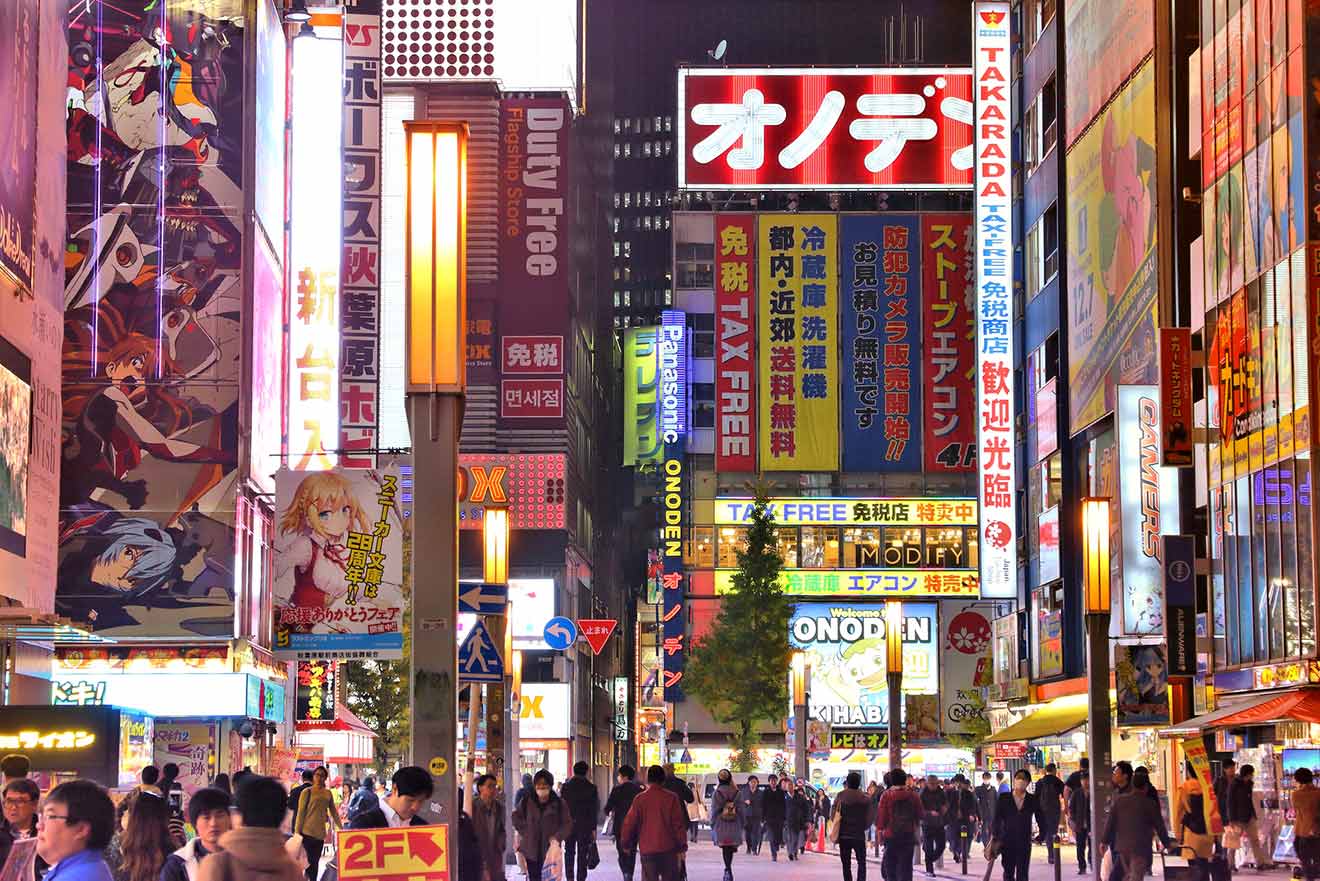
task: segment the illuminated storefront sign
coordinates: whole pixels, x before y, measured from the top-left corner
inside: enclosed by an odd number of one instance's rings
[[[613,709],[614,740],[622,742],[629,740],[630,724],[628,713],[629,703],[628,697],[629,678],[625,676],[615,676],[612,681],[611,685]]]
[[[662,617],[663,688],[665,702],[683,701],[681,686],[686,652],[686,617],[684,613],[684,600],[686,589],[682,550],[684,511],[684,476],[683,441],[681,436],[666,435],[663,469],[661,552],[663,571],[661,581],[663,600]]]
[[[1011,175],[1010,13],[1006,0],[976,0],[973,14],[975,102],[975,254],[977,321],[979,492],[982,520],[980,551],[981,590],[984,597],[1009,598],[1017,596],[1016,480],[1014,454],[1014,405],[1013,354]]]
[[[956,526],[977,524],[977,502],[973,499],[949,499],[901,498],[879,499],[843,498],[799,498],[795,499],[773,499],[769,501],[770,512],[778,526],[818,525],[835,526]],[[750,521],[754,500],[749,498],[715,499],[714,524],[719,525],[740,525]]]
[[[558,453],[543,454],[461,454],[459,458],[460,491],[459,516],[461,529],[481,529],[486,507],[504,507],[509,510],[510,529],[565,529],[566,457]]]
[[[688,356],[685,312],[673,310],[663,311],[659,339],[659,384],[660,430],[662,435],[674,434],[681,435],[687,431],[687,366]]]
[[[341,262],[343,153],[342,149],[343,51],[341,40],[307,36],[295,39],[293,53],[291,155],[298,157],[291,173],[289,260],[290,276],[288,314],[289,337],[288,408],[287,428],[289,465],[293,470],[325,470],[335,466],[340,439],[340,270]]]
[[[978,578],[975,571],[959,571],[896,569],[839,569],[835,570],[781,570],[780,583],[786,594],[801,597],[878,598],[937,597],[976,597],[978,593]],[[714,572],[715,593],[720,594],[732,593],[734,569],[719,569]]]
[[[722,472],[753,472],[756,467],[757,404],[756,399],[756,336],[755,293],[756,267],[754,248],[756,236],[754,215],[741,214],[716,216],[716,352],[715,370],[716,414],[716,470]]]
[[[298,661],[297,668],[296,721],[333,721],[336,716],[336,671],[334,662],[327,660]]]
[[[969,213],[923,215],[922,244],[923,369],[919,370],[923,380],[923,444],[926,472],[972,472],[976,459],[976,427],[971,408],[976,395],[973,365],[975,361],[975,325],[969,296],[974,276],[968,257],[973,219]]]
[[[55,706],[113,706],[135,709],[153,716],[182,717],[251,716],[255,718],[283,718],[283,687],[243,673],[121,674],[57,674],[51,679],[51,703]],[[253,708],[249,706],[249,692],[259,697]],[[250,714],[248,709],[257,709],[258,713]],[[264,712],[268,702],[271,711]]]
[[[887,722],[887,686],[885,605],[802,603],[796,605],[789,624],[790,643],[807,653],[807,663],[812,670],[809,711],[811,718],[832,724],[856,726],[884,726]],[[939,689],[937,613],[936,603],[905,603],[903,607],[903,692],[934,695]]]
[[[624,466],[631,466],[657,462],[661,459],[661,447],[659,431],[658,379],[659,365],[657,354],[658,327],[637,327],[626,329],[624,339]]]
[[[925,69],[915,68],[789,68],[733,69],[712,67],[679,69],[679,185],[680,189],[737,190],[968,189],[972,183],[971,76],[966,68]]]

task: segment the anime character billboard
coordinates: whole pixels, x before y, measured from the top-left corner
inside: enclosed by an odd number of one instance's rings
[[[1167,669],[1165,649],[1162,645],[1120,645],[1115,648],[1116,653],[1117,719],[1119,726],[1164,726],[1170,723]]]
[[[238,460],[238,395],[241,378],[243,65],[242,0],[134,0],[112,3],[81,0],[68,3],[68,239],[65,251],[60,563],[56,611],[116,636],[233,636],[235,479]]]
[[[355,658],[396,659],[402,657],[402,540],[403,520],[396,470],[338,470],[312,472],[282,471],[277,474],[277,529],[274,595],[276,655],[301,659]]]

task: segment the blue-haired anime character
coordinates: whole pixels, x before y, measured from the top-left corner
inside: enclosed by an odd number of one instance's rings
[[[136,624],[137,620],[125,610],[125,605],[175,605],[163,589],[178,575],[178,550],[173,535],[157,522],[145,518],[123,517],[112,511],[99,511],[78,519],[61,537],[62,550],[56,599],[56,613],[91,624],[95,629]],[[158,592],[159,598],[147,599]]]

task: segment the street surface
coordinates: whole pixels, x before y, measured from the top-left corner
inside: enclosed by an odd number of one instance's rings
[[[749,856],[742,849],[734,859],[733,872],[735,881],[774,881],[778,879],[797,881],[840,881],[842,874],[837,852],[822,854],[808,850],[797,862],[789,862],[781,852],[778,863],[771,863],[768,844],[759,855]],[[689,877],[695,881],[719,881],[723,875],[722,852],[712,844],[707,831],[698,842],[691,844],[688,854]],[[936,877],[945,881],[981,880],[985,874],[985,861],[980,856],[981,847],[976,846],[969,861],[967,876],[946,854],[944,869],[936,868]],[[590,881],[621,881],[613,839],[607,836],[598,836],[601,865],[589,874]],[[1054,874],[1043,847],[1036,847],[1030,873],[1031,881],[1053,881]],[[1285,867],[1267,872],[1242,871],[1234,876],[1265,881],[1285,881],[1292,878],[1291,868]],[[1060,881],[1079,881],[1076,864],[1070,847],[1064,854]],[[872,848],[868,847],[867,881],[880,881],[880,866]],[[509,881],[525,881],[517,868],[511,865],[508,870]],[[913,876],[914,881],[925,879],[924,866],[915,866]],[[1157,856],[1154,865],[1154,877],[1162,877],[1161,865]],[[996,866],[991,881],[998,881],[1002,876],[1000,867]],[[1169,859],[1170,867],[1186,865],[1184,861]],[[634,876],[634,881],[642,881],[640,864]]]

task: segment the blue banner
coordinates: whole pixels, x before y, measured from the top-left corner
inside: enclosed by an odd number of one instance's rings
[[[842,389],[843,468],[847,471],[916,472],[922,471],[921,373],[919,369],[921,346],[920,215],[915,214],[841,215],[840,290],[843,340]]]

